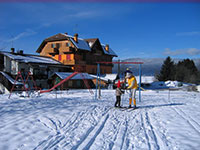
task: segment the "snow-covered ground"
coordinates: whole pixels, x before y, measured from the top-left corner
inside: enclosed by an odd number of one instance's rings
[[[47,150],[51,149],[68,150],[74,150],[78,149],[83,150],[132,150],[200,150],[200,93],[181,91],[142,91],[142,102],[137,102],[138,109],[134,110],[130,109],[123,109],[113,108],[115,100],[115,90],[103,90],[101,100],[94,100],[94,96],[91,96],[87,90],[72,90],[68,92],[60,92],[56,96],[55,92],[42,94],[39,98],[20,98],[13,94],[9,100],[7,95],[0,95],[0,150]],[[128,94],[126,93],[122,98],[123,106],[128,106]]]

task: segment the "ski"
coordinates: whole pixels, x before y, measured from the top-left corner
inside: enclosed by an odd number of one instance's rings
[[[128,112],[138,109],[138,107],[134,108],[135,107],[132,107],[127,110]]]
[[[124,111],[130,109],[129,107],[116,107],[114,108],[121,110],[119,111]]]
[[[121,106],[123,107],[114,107],[112,108],[119,109],[121,111],[128,111],[128,112],[138,109],[139,107],[134,108],[136,107],[125,107]]]
[[[128,112],[138,109],[138,107],[135,108],[133,107],[128,108],[130,107],[113,107],[120,110],[121,111],[128,111]]]

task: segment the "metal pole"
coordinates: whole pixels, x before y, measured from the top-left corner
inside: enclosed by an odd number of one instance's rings
[[[97,96],[98,84],[100,77],[99,71],[100,67],[99,62],[97,65],[97,72],[96,85],[96,89],[95,96],[95,100],[97,100]]]
[[[141,102],[141,64],[139,64],[139,102]]]
[[[120,58],[118,61],[118,76],[120,76]]]
[[[100,68],[100,63],[99,66],[99,71],[98,69],[99,73],[98,71],[99,75],[99,100],[101,97],[101,82],[100,75],[101,77],[100,73],[101,75]]]

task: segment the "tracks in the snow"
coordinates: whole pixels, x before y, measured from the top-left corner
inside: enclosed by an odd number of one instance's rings
[[[184,112],[184,111],[179,108],[173,108],[173,109],[181,118],[185,120],[185,121],[196,133],[200,135],[200,124],[191,117]]]
[[[167,147],[165,139],[159,134],[153,126],[149,115],[146,109],[144,112],[139,109],[130,112],[128,111],[120,111],[116,109],[112,108],[98,106],[94,106],[89,109],[75,113],[64,123],[59,121],[54,118],[45,118],[38,119],[43,125],[52,130],[52,134],[46,139],[40,142],[37,147],[34,148],[34,150],[43,149],[43,150],[59,148],[61,149],[78,150],[85,150],[94,149],[97,147],[101,149],[118,150],[128,149],[132,149],[136,146],[137,147],[138,142],[141,142],[141,139],[133,139],[136,137],[140,138],[143,137],[146,139],[145,148],[151,150],[157,150],[161,149],[160,145],[163,147]],[[138,137],[137,132],[143,135]]]
[[[63,126],[61,125],[58,126],[58,123],[61,124],[56,122],[52,119],[49,118],[49,124],[43,122],[47,122],[46,120],[42,121],[42,119],[39,120],[43,125],[51,129],[56,131],[55,135],[51,135],[46,139],[40,142],[36,148],[35,146],[35,150],[40,149],[49,149],[60,146],[61,147],[65,147],[71,149],[77,149],[81,144],[90,134],[93,130],[97,130],[96,135],[100,132],[109,116],[108,113],[110,109],[111,108],[105,108],[102,110],[102,108],[95,106],[92,107],[86,110],[73,114]],[[81,135],[79,136],[78,134],[78,141],[74,141],[76,140],[73,136],[78,133]],[[88,147],[93,143],[94,139],[91,139],[86,147]],[[77,145],[72,147],[72,144],[75,142],[79,143]],[[79,133],[84,131],[87,130],[86,134]],[[102,118],[100,122],[102,122],[102,124],[98,122],[99,118]],[[99,124],[99,128],[96,127],[97,122]],[[82,130],[78,128],[83,128],[83,130]],[[101,111],[103,112],[99,113]]]
[[[154,128],[153,123],[152,125],[151,120],[148,112],[143,112],[143,114],[141,114],[141,120],[143,129],[144,127],[144,132],[148,147],[149,150],[154,150],[167,149],[165,150],[169,149],[168,144],[168,142],[165,136],[166,135],[161,134],[158,130],[159,129]]]
[[[176,107],[172,107],[172,108],[178,116],[179,116],[184,120],[185,120],[186,123],[199,135],[200,135],[200,125],[197,121],[187,114],[180,108]],[[170,102],[172,102],[171,99]]]
[[[54,130],[56,130],[56,133],[53,133],[56,135],[51,135],[46,139],[40,142],[38,146],[34,148],[36,149],[34,150],[40,149],[44,149],[42,150],[49,149],[50,149],[55,146],[63,140],[70,131],[75,130],[80,122],[88,115],[90,111],[96,109],[96,106],[92,107],[91,108],[81,112],[75,113],[70,117],[64,125],[59,128],[59,126],[55,122],[53,123],[54,127],[53,128],[49,122],[47,125],[47,121],[42,119],[38,120],[41,122],[46,126],[51,129]],[[65,144],[69,143],[67,142],[67,140]],[[50,122],[52,122],[51,119]]]
[[[72,146],[72,150],[76,150],[77,148],[83,150],[88,150],[94,142],[96,138],[100,133],[104,127],[107,120],[108,120],[109,116],[109,114],[106,114],[95,127],[91,127],[86,133],[83,139],[81,139],[79,143],[73,147]]]

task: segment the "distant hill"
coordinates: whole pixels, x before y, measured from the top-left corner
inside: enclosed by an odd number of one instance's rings
[[[144,64],[142,66],[142,74],[145,75],[151,75],[155,76],[154,75],[159,73],[162,65],[164,61],[167,58],[131,58],[127,59],[121,60],[123,62],[144,62]],[[139,65],[120,65],[120,69],[122,73],[123,72],[127,69],[125,68],[130,68],[131,72],[132,70],[134,74],[137,75],[139,74]],[[195,64],[200,71],[200,59],[194,59],[192,60],[196,63]],[[118,67],[118,66],[116,63],[113,68],[113,73],[117,73]],[[179,61],[184,59],[173,59],[173,60],[176,64]]]

